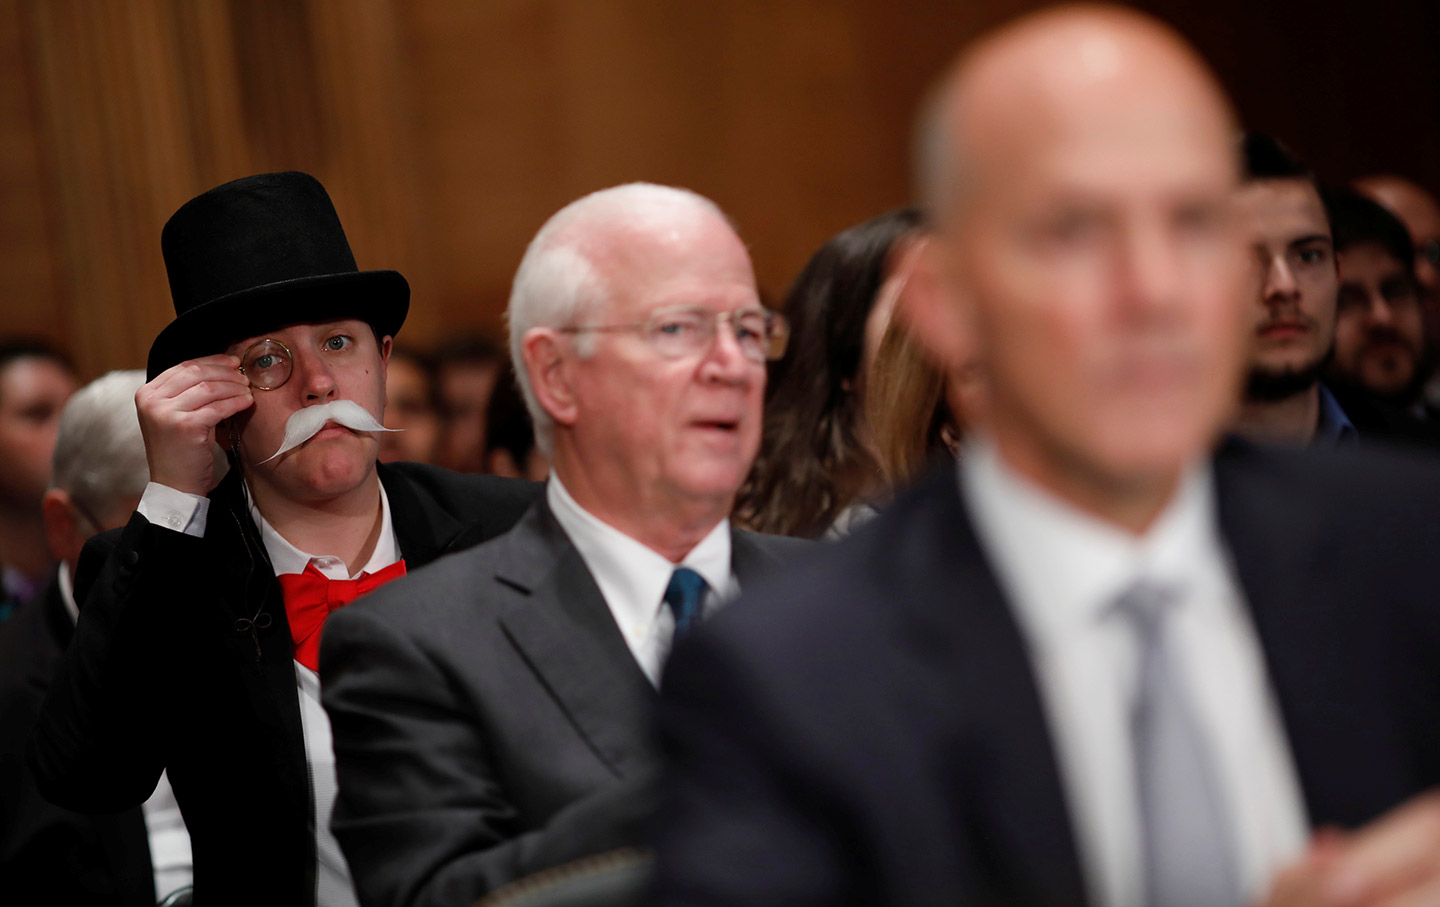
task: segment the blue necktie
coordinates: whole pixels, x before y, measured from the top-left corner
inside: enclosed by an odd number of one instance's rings
[[[708,588],[706,581],[700,574],[692,569],[682,566],[675,569],[664,595],[664,601],[672,610],[675,624],[674,639],[678,640],[698,623],[702,615],[704,595]]]

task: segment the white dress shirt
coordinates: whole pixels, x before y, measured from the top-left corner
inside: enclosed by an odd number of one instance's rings
[[[336,779],[332,732],[327,715],[321,705],[318,673],[294,661],[315,821],[317,868],[317,907],[355,907],[358,903],[348,865],[329,826],[336,792]],[[196,536],[204,535],[209,499],[184,493],[152,482],[146,488],[138,510],[148,521]],[[343,559],[329,555],[314,555],[301,551],[281,536],[255,508],[252,501],[250,511],[276,574],[301,573],[310,563],[331,579],[353,579]],[[400,559],[387,496],[380,485],[382,524],[375,550],[360,572],[375,573]]]
[[[167,773],[162,771],[155,789],[141,807],[146,826],[156,897],[158,902],[175,891],[193,884],[193,861],[190,837],[169,782]],[[78,619],[78,608],[74,599],[73,584],[68,566],[63,562],[58,569],[58,583],[62,601],[73,622]]]
[[[1025,480],[1006,465],[993,445],[982,438],[970,444],[960,462],[962,498],[1026,639],[1057,757],[1079,855],[1093,902],[1108,907],[1139,907],[1144,904],[1142,842],[1126,706],[1138,681],[1138,647],[1132,629],[1112,605],[1141,577],[1176,589],[1180,597],[1164,626],[1217,775],[1246,899],[1263,897],[1276,872],[1301,854],[1307,835],[1307,820],[1290,753],[1265,672],[1263,656],[1219,529],[1210,470],[1190,469],[1166,511],[1139,538],[1083,512]]]
[[[674,635],[674,615],[663,601],[664,593],[677,566],[689,567],[701,575],[709,586],[703,605],[704,616],[736,596],[740,588],[731,568],[731,539],[729,521],[723,519],[676,565],[662,555],[584,510],[571,496],[553,471],[547,483],[547,503],[589,570],[640,668],[657,688],[664,663]]]

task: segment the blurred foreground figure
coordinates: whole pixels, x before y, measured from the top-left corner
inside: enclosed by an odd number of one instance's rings
[[[334,823],[366,907],[447,907],[464,904],[524,875],[607,850],[642,843],[654,807],[652,713],[660,669],[674,641],[801,543],[732,530],[727,517],[759,443],[766,362],[784,351],[783,320],[761,307],[747,250],[721,211],[710,201],[685,190],[633,183],[588,195],[553,215],[533,240],[516,274],[508,314],[517,377],[552,471],[544,495],[505,536],[399,580],[330,620],[321,655],[326,705],[333,723],[340,784]]]
[[[938,234],[910,281],[919,334],[940,348],[973,332],[988,384],[984,412],[960,461],[905,495],[856,535],[720,615],[671,661],[662,694],[662,742],[675,768],[659,832],[659,900],[665,905],[972,904],[1123,905],[1370,904],[1406,891],[1423,903],[1440,895],[1440,798],[1416,796],[1440,782],[1440,613],[1434,606],[1433,552],[1440,543],[1440,479],[1431,463],[1236,449],[1210,454],[1238,399],[1254,317],[1253,270],[1233,200],[1239,183],[1231,111],[1206,67],[1176,35],[1135,11],[1091,6],[1046,10],[989,36],[962,57],[927,120],[924,182]]]
[[[49,479],[51,459],[62,406],[77,387],[71,365],[56,351],[38,342],[0,342],[0,582],[0,621],[34,595],[46,583],[54,564],[46,545],[40,503]]]
[[[111,372],[72,395],[58,421],[51,486],[43,498],[46,537],[59,567],[39,596],[0,629],[0,894],[44,893],[47,904],[148,906],[191,881],[191,846],[166,776],[143,806],[108,815],[83,815],[44,802],[23,759],[23,743],[34,724],[49,685],[72,636],[78,611],[73,592],[74,569],[84,542],[95,533],[125,525],[149,479],[145,453],[133,397],[144,381],[143,371]]]

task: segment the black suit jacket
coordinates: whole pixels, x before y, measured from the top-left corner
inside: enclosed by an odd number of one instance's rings
[[[676,766],[660,828],[658,899],[665,905],[972,904],[1082,905],[1086,889],[1051,740],[1023,636],[965,512],[952,465],[824,557],[717,616],[667,667],[661,710],[662,744]],[[1440,474],[1433,463],[1365,453],[1286,455],[1234,448],[1215,463],[1220,521],[1259,636],[1311,823],[1354,827],[1440,781],[1440,621],[1433,564],[1440,541]]]
[[[239,478],[233,472],[212,494],[206,532],[202,539],[153,525],[137,514],[121,532],[98,537],[86,545],[78,571],[77,598],[83,603],[75,637],[47,699],[30,746],[31,765],[47,799],[82,812],[128,809],[148,798],[162,769],[167,771],[192,839],[197,904],[310,905],[314,899],[315,853],[312,806],[290,636],[281,591],[242,496]],[[408,569],[419,568],[444,552],[496,535],[513,524],[540,486],[483,476],[464,476],[416,464],[380,466],[397,540]]]
[[[24,745],[37,719],[46,692],[75,629],[64,603],[57,578],[0,628],[0,902],[11,903],[18,895],[42,896],[47,903],[99,907],[151,907],[156,901],[145,821],[139,807],[107,815],[85,815],[53,805],[42,798],[24,758]]]
[[[641,841],[654,804],[650,791],[655,766],[651,730],[654,689],[638,666],[584,562],[542,498],[507,535],[394,582],[329,620],[321,650],[322,697],[334,731],[339,786],[332,826],[355,876],[362,905],[464,905],[503,883],[577,857]],[[741,585],[748,585],[802,542],[734,532],[732,564]]]

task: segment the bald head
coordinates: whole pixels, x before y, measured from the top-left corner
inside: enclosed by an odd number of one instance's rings
[[[948,222],[973,189],[993,184],[993,166],[1054,146],[1046,140],[1077,124],[1105,123],[1118,142],[1143,143],[1155,137],[1181,131],[1212,144],[1229,142],[1236,129],[1230,107],[1208,67],[1179,35],[1154,19],[1126,8],[1098,5],[1058,7],[1027,16],[979,40],[960,56],[927,104],[921,128],[922,153],[917,177],[923,197],[938,218]]]
[[[680,261],[698,231],[714,236],[749,267],[748,254],[725,214],[714,202],[690,190],[647,183],[631,183],[593,192],[565,206],[546,221],[528,247],[515,276],[507,314],[512,362],[516,363],[518,383],[536,428],[537,444],[547,456],[552,452],[553,423],[537,399],[523,363],[522,347],[526,334],[537,327],[558,328],[576,323],[582,315],[600,316],[641,277],[657,275],[663,268]],[[576,348],[587,355],[594,335],[582,334],[575,337]]]
[[[1041,483],[1098,509],[1101,499],[1162,500],[1182,469],[1204,454],[1236,406],[1245,352],[1245,310],[1250,276],[1232,205],[1240,171],[1231,109],[1206,66],[1174,31],[1139,13],[1108,6],[1057,8],[1026,17],[983,39],[960,58],[927,112],[928,186],[939,232],[929,251],[932,292],[917,307],[938,314],[925,328],[927,338],[960,337],[948,358],[978,347],[989,383],[985,427],[1010,464]],[[1144,522],[1104,512],[1126,524]]]

